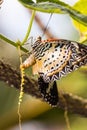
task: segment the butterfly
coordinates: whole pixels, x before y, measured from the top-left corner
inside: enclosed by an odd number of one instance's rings
[[[39,36],[35,42],[31,44],[32,49],[31,54],[23,63],[21,66],[22,67],[26,68],[32,66],[33,70],[33,74],[37,74],[39,75],[38,82],[38,86],[41,94],[44,100],[50,104],[52,106],[57,106],[59,101],[58,95],[58,91],[57,87],[56,80],[60,80],[63,76],[65,76],[73,71],[78,69],[80,67],[87,64],[87,46],[74,41],[71,41],[63,39],[52,39],[42,40],[40,36]]]

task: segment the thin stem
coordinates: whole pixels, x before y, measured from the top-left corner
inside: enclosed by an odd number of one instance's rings
[[[9,43],[14,46],[17,47],[17,45],[15,44],[16,43],[4,36],[5,35],[0,34],[0,38],[8,43]]]
[[[71,130],[70,121],[69,122],[68,112],[67,107],[64,112],[64,115],[67,127],[68,130]]]
[[[20,87],[20,91],[18,103],[18,112],[19,122],[19,126],[20,130],[22,130],[22,125],[21,112],[20,113],[21,108],[21,104],[23,97],[24,91],[23,93],[24,87],[23,88],[24,82],[24,76],[25,76],[24,72],[24,68],[22,68],[20,69],[21,75],[21,80]],[[20,47],[19,45],[18,48],[20,59],[20,64],[22,64],[22,57]]]
[[[25,52],[28,52],[28,50],[23,47],[21,46],[24,45],[24,44],[27,40],[29,36],[31,29],[34,18],[35,14],[35,11],[33,11],[32,14],[28,28],[27,32],[22,42],[21,41],[20,49]],[[15,42],[9,39],[1,34],[0,33],[0,38],[10,44],[17,48],[18,46]]]
[[[32,13],[32,14],[28,28],[27,32],[22,42],[21,43],[23,46],[24,44],[27,40],[29,36],[33,22],[35,15],[35,9]]]
[[[9,39],[1,34],[0,33],[0,38],[10,44],[17,48],[18,45],[13,41]],[[28,50],[21,46],[20,45],[20,49],[25,52],[28,52]]]

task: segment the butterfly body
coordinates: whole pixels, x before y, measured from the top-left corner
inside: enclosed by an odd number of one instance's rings
[[[87,64],[87,47],[86,45],[82,45],[76,42],[72,41],[70,41],[62,39],[53,39],[41,41],[41,37],[38,37],[38,38],[35,43],[32,44],[32,53],[34,61],[30,64],[30,59],[28,58],[29,59],[27,64],[27,66],[29,62],[29,65],[33,65],[33,74],[39,74],[40,77],[38,81],[39,85],[39,88],[41,93],[45,100],[49,102],[50,104],[55,106],[56,105],[58,104],[58,93],[56,88],[57,86],[55,82],[55,81],[60,79],[64,76],[80,67],[80,66],[85,65]],[[49,84],[51,83],[54,82],[52,87],[51,88]],[[26,67],[25,61],[24,63],[25,64],[21,65]],[[48,88],[50,88],[49,91],[48,90],[47,92]]]

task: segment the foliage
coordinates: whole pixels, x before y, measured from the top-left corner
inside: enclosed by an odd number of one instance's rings
[[[77,11],[82,11],[80,12],[86,15],[87,15],[87,8],[86,10],[87,4],[87,0],[80,0],[74,5],[74,9],[79,10]],[[84,39],[86,39],[87,37],[87,26],[85,26],[77,21],[74,21],[75,27],[84,35]]]
[[[83,14],[85,12],[80,12],[80,10],[78,10],[78,8],[79,7],[77,3],[77,6],[74,7],[78,7],[77,8],[74,8],[70,6],[67,4],[65,4],[65,3],[58,0],[48,0],[50,1],[46,0],[44,0],[40,1],[42,0],[37,0],[37,3],[34,3],[34,2],[30,0],[31,1],[27,0],[19,0],[22,4],[28,8],[39,11],[47,13],[67,13],[68,14],[73,18],[80,23],[81,23],[85,26],[87,26],[87,13]],[[85,7],[87,4],[87,2],[85,2]],[[83,7],[84,9],[84,6]]]

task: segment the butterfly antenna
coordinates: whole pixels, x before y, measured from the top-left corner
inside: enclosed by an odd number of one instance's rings
[[[49,23],[52,17],[53,13],[51,13],[46,26],[44,29],[42,36],[43,37],[47,29]]]

